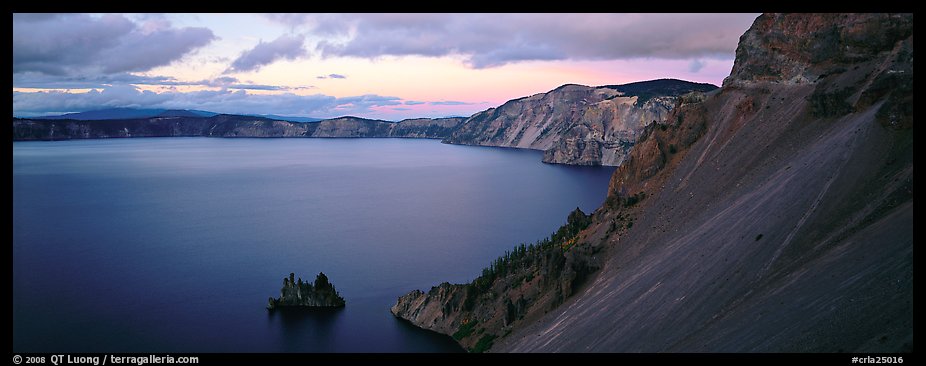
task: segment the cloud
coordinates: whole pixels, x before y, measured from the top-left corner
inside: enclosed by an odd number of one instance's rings
[[[83,111],[101,108],[119,107],[132,108],[144,108],[161,105],[170,102],[170,94],[159,94],[148,91],[140,91],[133,87],[125,85],[119,86],[112,86],[102,90],[92,90],[86,93],[69,93],[60,91],[40,92],[13,92],[13,107],[14,115],[25,115],[46,114],[50,112],[62,112]]]
[[[292,60],[307,55],[307,52],[303,45],[305,37],[301,35],[293,35],[283,34],[275,40],[270,42],[261,42],[250,50],[243,52],[238,58],[234,60],[229,68],[226,72],[238,72],[255,71],[266,65],[270,64],[280,59],[285,59]]]
[[[282,91],[314,89],[314,86],[303,86],[295,87],[261,84],[257,84],[250,82],[240,82],[237,78],[229,76],[222,76],[212,79],[189,81],[180,81],[172,77],[162,76],[147,76],[124,73],[108,75],[63,77],[58,77],[32,72],[13,74],[14,87],[21,88],[60,89],[103,89],[113,86],[140,85],[163,86],[199,86],[217,88],[275,91]]]
[[[161,76],[144,76],[127,73],[122,73],[94,75],[55,76],[33,71],[13,73],[13,86],[20,88],[40,88],[57,89],[80,88],[101,88],[108,85],[121,84],[169,85],[186,85],[189,83],[182,83],[171,77]]]
[[[217,39],[210,29],[197,27],[173,28],[165,19],[154,19],[138,24],[121,15],[108,14],[96,17],[84,14],[13,14],[13,74],[29,72],[60,76],[97,75],[105,73],[138,72],[169,64]]]
[[[692,60],[689,64],[689,68],[688,68],[691,73],[696,73],[700,71],[706,64],[707,63],[703,61],[698,59],[694,59],[696,60]]]
[[[416,105],[425,104],[428,102],[418,101],[412,101],[408,100],[403,103],[406,105]]]
[[[366,95],[338,98],[338,102],[334,110],[341,111],[346,114],[356,114],[360,112],[367,112],[375,107],[401,105],[402,101],[400,98],[388,96],[382,96],[371,94]]]
[[[475,68],[495,67],[514,62],[536,60],[609,60],[639,58],[683,59],[713,57],[732,57],[739,37],[756,18],[756,14],[324,14],[269,16],[272,20],[328,38],[317,43],[314,49],[324,57],[346,56],[366,58],[413,55],[437,57],[444,56],[461,56],[466,64]]]
[[[211,86],[224,86],[236,83],[239,83],[239,79],[229,76],[222,76],[214,79],[210,81],[204,81],[204,84]]]
[[[204,80],[189,82],[170,81],[166,82],[161,82],[153,81],[146,85],[181,85],[204,86],[234,89],[277,91],[303,90],[316,88],[313,86],[304,86],[294,87],[263,84],[256,84],[250,81],[242,82],[237,78],[229,76],[222,76],[209,80]]]
[[[345,79],[348,77],[347,76],[339,74],[330,74],[328,75],[320,75],[315,78],[320,79],[330,79],[328,78],[337,79]]]
[[[13,91],[13,113],[18,116],[31,116],[83,111],[115,107],[139,108],[193,109],[206,110],[220,113],[243,114],[269,114],[331,117],[345,115],[360,115],[367,114],[377,107],[401,105],[403,100],[396,97],[373,95],[364,95],[339,98],[323,94],[307,95],[297,95],[292,93],[260,94],[250,94],[243,90],[233,90],[229,89],[182,92],[173,91],[158,93],[140,90],[130,85],[115,85],[100,89],[95,89],[85,93],[71,93],[60,91],[22,92]]]
[[[449,106],[460,105],[467,105],[482,104],[480,103],[474,103],[458,101],[431,101],[433,102],[428,102],[428,104],[433,105],[445,105]]]
[[[228,76],[223,76],[210,80],[205,80],[188,83],[188,85],[200,85],[233,89],[260,90],[278,91],[283,90],[290,90],[291,88],[283,86],[260,84],[255,84],[250,82],[242,83],[237,78]]]
[[[289,90],[291,89],[288,87],[272,85],[260,84],[232,84],[227,86],[227,88],[232,89],[258,90],[274,91]]]

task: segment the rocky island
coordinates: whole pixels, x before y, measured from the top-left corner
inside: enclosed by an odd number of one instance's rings
[[[280,297],[276,299],[269,298],[267,309],[272,311],[280,307],[335,308],[345,307],[345,301],[338,293],[333,284],[331,284],[325,274],[320,272],[315,279],[314,284],[299,278],[296,281],[294,273],[290,273],[289,277],[284,279]]]

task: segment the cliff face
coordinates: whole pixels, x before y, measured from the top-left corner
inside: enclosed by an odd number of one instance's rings
[[[459,117],[430,119],[424,118],[404,120],[396,123],[352,117],[341,117],[333,119],[324,120],[317,123],[317,127],[309,136],[314,137],[391,137],[414,138],[444,138],[450,135],[453,129],[459,125],[465,118]]]
[[[829,74],[841,73],[879,57],[884,52],[900,46],[897,42],[913,36],[912,16],[901,14],[776,14],[759,17],[748,31],[741,37],[736,53],[736,61],[730,75],[723,84],[765,81],[788,84],[800,84],[813,83]]]
[[[682,98],[665,121],[644,128],[625,162],[613,174],[606,204],[591,215],[591,224],[577,235],[590,246],[604,248],[596,255],[601,267],[558,307],[534,318],[525,317],[492,339],[491,351],[640,352],[880,352],[913,351],[913,244],[912,15],[765,14],[742,36],[733,72],[717,94]],[[422,300],[421,293],[400,298],[396,307],[437,300],[446,303],[439,295]],[[480,295],[512,299],[515,292],[501,287]]]
[[[13,140],[56,140],[98,138],[143,137],[200,136],[211,137],[397,137],[441,139],[449,136],[451,131],[465,118],[414,119],[392,122],[346,117],[310,123],[301,123],[275,120],[258,117],[231,115],[219,115],[211,117],[158,117],[143,119],[105,120],[93,121],[61,120],[13,119]]]
[[[501,106],[477,113],[462,123],[444,142],[456,144],[526,148],[544,151],[544,162],[580,165],[619,165],[643,128],[654,121],[662,121],[674,105],[676,97],[692,91],[709,91],[717,88],[708,84],[699,84],[675,80],[665,79],[615,86],[591,87],[570,84],[562,86],[549,92],[509,101]]]
[[[618,240],[607,237],[611,255],[592,284],[542,320],[519,329],[495,347],[500,351],[543,351],[878,352],[913,351],[912,254],[913,246],[912,15],[769,14],[761,16],[741,39],[733,72],[719,94],[678,109],[665,126],[651,127],[612,178],[611,196],[647,192],[636,225]],[[614,216],[606,206],[597,213],[597,222],[605,223]]]

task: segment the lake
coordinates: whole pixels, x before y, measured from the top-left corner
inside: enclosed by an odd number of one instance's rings
[[[603,203],[613,167],[580,167],[543,164],[541,151],[448,145],[435,140],[395,139],[283,139],[135,138],[13,143],[13,352],[457,352],[461,349],[448,337],[421,330],[393,317],[389,311],[397,297],[415,289],[427,290],[443,281],[465,283],[477,276],[492,260],[521,242],[531,242],[551,234],[577,205],[588,214]],[[291,272],[308,281],[323,271],[347,301],[345,309],[326,312],[267,312],[268,297],[278,297],[283,280]]]

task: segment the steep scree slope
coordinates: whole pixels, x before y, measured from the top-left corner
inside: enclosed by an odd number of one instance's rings
[[[665,128],[648,128],[626,163],[612,177],[611,196],[648,192],[636,225],[623,236],[609,238],[610,256],[596,278],[581,292],[542,319],[515,331],[492,348],[498,351],[555,351],[864,352],[913,351],[913,168],[912,91],[913,69],[912,14],[763,14],[741,38],[734,69],[719,94],[676,110]],[[606,206],[597,213],[591,231],[607,222],[611,214]]]

